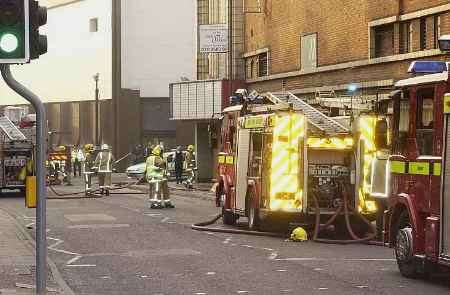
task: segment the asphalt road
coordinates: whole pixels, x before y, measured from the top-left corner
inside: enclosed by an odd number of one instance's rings
[[[142,295],[173,294],[391,294],[450,294],[449,277],[435,277],[430,280],[411,280],[401,277],[393,259],[392,250],[384,247],[363,245],[327,245],[310,242],[296,243],[277,238],[200,232],[189,229],[192,223],[209,219],[218,213],[213,202],[198,198],[192,198],[188,192],[173,191],[176,209],[150,210],[145,208],[145,196],[137,194],[122,194],[100,199],[78,200],[49,200],[47,204],[48,214],[48,238],[49,254],[68,284],[76,294],[102,295],[123,294]],[[7,209],[24,225],[33,226],[34,210],[23,208],[23,198],[2,198],[0,202],[0,207]]]

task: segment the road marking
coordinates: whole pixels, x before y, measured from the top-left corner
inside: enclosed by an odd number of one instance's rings
[[[314,268],[315,271],[321,271],[325,269],[319,268]]]
[[[103,276],[100,278],[105,279],[111,279],[111,277],[109,276]]]
[[[268,248],[262,248],[263,250],[270,251],[274,251],[274,249]]]
[[[243,246],[241,247],[254,248],[254,246],[253,246],[244,244],[240,246]]]
[[[83,264],[77,265],[69,264],[71,265],[66,265],[66,267],[96,267],[96,265],[92,264]]]
[[[277,258],[278,254],[279,253],[273,252],[275,253],[271,253],[268,258],[270,260],[275,260]]]
[[[64,215],[64,219],[65,218],[72,222],[91,221],[114,221],[117,219],[114,217],[106,214],[98,213],[95,213],[91,214],[70,214]]]
[[[231,237],[226,238],[223,242],[223,244],[227,244],[231,241]]]
[[[325,287],[322,287],[318,288],[318,290],[328,290],[330,289]]]
[[[244,294],[249,293],[249,291],[241,290],[237,291],[238,294]]]
[[[358,285],[360,286],[355,286],[360,289],[368,288],[368,286],[364,285]]]
[[[279,269],[274,271],[278,272],[287,272],[287,270],[285,269]]]
[[[119,228],[130,227],[130,224],[89,224],[85,225],[77,225],[69,226],[66,228],[73,229],[97,229],[114,228]]]
[[[162,215],[161,213],[152,213],[144,212],[143,215],[151,217],[158,217]]]
[[[168,217],[166,217],[162,219],[161,222],[164,223],[170,220],[170,218]]]
[[[207,272],[206,275],[214,275],[217,273],[213,272]]]
[[[82,256],[77,256],[69,260],[66,264],[68,264],[68,265],[73,263],[79,260]]]
[[[292,292],[294,291],[291,289],[286,289],[284,290],[280,290],[280,291],[285,293]]]
[[[392,262],[396,261],[395,259],[383,258],[345,258],[341,259],[335,258],[328,258],[306,257],[304,258],[279,258],[274,260],[279,261],[334,261],[355,262],[360,262],[375,261],[379,261]]]
[[[198,295],[205,295],[208,293],[200,292],[198,292],[194,294]]]

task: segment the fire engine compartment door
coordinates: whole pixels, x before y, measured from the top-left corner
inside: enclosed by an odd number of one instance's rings
[[[236,175],[236,189],[235,208],[238,210],[245,210],[245,201],[247,190],[247,180],[248,166],[250,146],[250,129],[239,129],[237,148]]]
[[[446,114],[445,121],[444,138],[445,146],[443,158],[444,163],[444,167],[442,175],[442,179],[441,208],[441,216],[442,224],[441,231],[442,239],[441,250],[441,254],[445,256],[450,257],[450,119],[449,114]]]

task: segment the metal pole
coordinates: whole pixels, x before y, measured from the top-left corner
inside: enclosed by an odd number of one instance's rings
[[[36,285],[37,295],[46,294],[47,266],[46,259],[47,255],[46,234],[46,199],[45,176],[46,136],[47,138],[46,127],[47,120],[44,105],[38,96],[37,96],[14,79],[10,70],[10,66],[6,64],[0,65],[1,73],[6,84],[13,90],[31,103],[35,110],[37,115],[36,144],[36,163],[35,163],[37,179],[37,198],[36,221]]]
[[[229,71],[228,75],[229,81],[229,87],[230,95],[232,94],[233,88],[232,90],[233,82],[232,84],[233,76],[233,0],[229,0],[228,3],[228,31],[229,29],[228,37],[229,47],[228,45],[229,55]]]
[[[99,133],[99,91],[98,87],[99,75],[98,73],[94,76],[95,84],[96,84],[95,89],[95,142],[97,146],[100,144]]]

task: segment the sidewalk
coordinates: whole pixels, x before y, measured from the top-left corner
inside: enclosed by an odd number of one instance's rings
[[[34,251],[31,245],[31,241],[26,236],[20,228],[16,221],[4,211],[0,207],[0,295],[29,295],[34,294],[33,287],[35,284],[35,260]],[[47,290],[49,295],[57,295],[64,294],[58,286],[48,266],[48,273]]]

